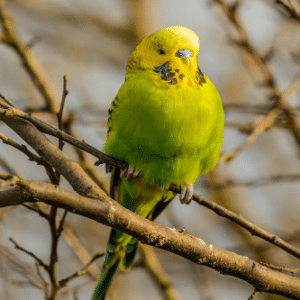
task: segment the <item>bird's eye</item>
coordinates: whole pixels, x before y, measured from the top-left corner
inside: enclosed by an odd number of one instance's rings
[[[193,54],[194,53],[190,50],[184,49],[182,50],[178,50],[175,55],[180,58],[184,58],[189,57],[187,58],[192,58]]]
[[[159,54],[164,55],[165,53],[166,52],[162,49],[160,49],[158,50]]]

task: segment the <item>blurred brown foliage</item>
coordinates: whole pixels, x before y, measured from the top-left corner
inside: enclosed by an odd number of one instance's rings
[[[300,122],[299,118],[300,62],[300,3],[296,0],[225,1],[220,0],[192,1],[183,6],[182,1],[138,1],[72,1],[72,5],[66,1],[7,0],[7,10],[12,17],[17,29],[17,45],[6,39],[5,30],[13,24],[0,18],[0,93],[10,98],[19,108],[56,126],[64,74],[68,74],[68,94],[62,121],[62,129],[99,149],[103,147],[106,130],[106,112],[124,78],[127,58],[136,43],[144,36],[160,28],[170,25],[179,20],[200,34],[202,51],[198,62],[219,89],[225,107],[226,121],[224,147],[218,168],[198,181],[198,194],[206,194],[217,203],[245,217],[261,227],[267,229],[294,246],[299,248],[300,208],[298,199],[299,191]],[[90,297],[96,278],[100,272],[101,260],[85,268],[94,257],[105,250],[109,229],[87,218],[83,218],[43,204],[30,204],[8,207],[0,209],[0,277],[0,299],[86,299]],[[109,293],[109,299],[180,299],[246,299],[254,291],[250,285],[234,278],[221,276],[210,269],[193,264],[168,252],[156,250],[160,264],[154,272],[147,264],[147,251],[143,248],[135,268],[128,274],[118,274]],[[261,262],[296,270],[299,265],[297,259],[282,249],[253,236],[236,224],[207,212],[204,208],[194,204],[184,208],[174,201],[159,218],[158,222],[168,227],[185,228],[187,232],[209,242]],[[20,150],[11,147],[12,142],[8,145],[0,145],[0,171],[20,176],[29,180],[52,181],[57,179],[47,166],[42,167],[28,160]],[[66,154],[78,161],[86,172],[104,191],[108,191],[108,181],[103,169],[95,168],[92,157],[66,144],[63,149]],[[4,141],[6,136],[20,145],[24,142],[1,123],[0,138]],[[76,279],[58,292],[53,289],[53,282],[72,276]],[[260,293],[255,299],[287,299],[273,294]],[[47,273],[38,264],[36,258],[56,268]],[[71,187],[62,177],[59,184],[67,190]],[[162,284],[156,275],[161,271],[166,282]],[[171,296],[164,293],[164,286],[172,287]],[[27,46],[35,57],[25,56]],[[0,0],[0,8],[6,4]],[[204,24],[195,18],[204,19]]]

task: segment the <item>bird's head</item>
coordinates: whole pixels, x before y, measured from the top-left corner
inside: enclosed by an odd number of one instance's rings
[[[144,38],[135,48],[131,54],[127,65],[128,77],[140,70],[152,70],[155,72],[160,74],[162,79],[173,85],[175,85],[181,82],[189,82],[192,78],[194,79],[199,72],[198,69],[197,58],[200,46],[199,39],[196,33],[190,29],[182,26],[174,26],[172,27],[164,28]]]

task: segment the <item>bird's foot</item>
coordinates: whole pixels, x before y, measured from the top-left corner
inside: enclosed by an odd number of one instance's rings
[[[123,178],[126,178],[127,180],[135,178],[139,175],[139,171],[137,170],[133,167],[127,166],[126,168],[122,170],[120,175],[122,179]]]
[[[194,185],[191,183],[189,183],[189,184],[181,188],[180,198],[180,202],[183,204],[190,204],[193,196],[194,190]]]

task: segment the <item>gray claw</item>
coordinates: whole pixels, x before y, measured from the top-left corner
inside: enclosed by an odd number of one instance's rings
[[[137,170],[133,167],[126,167],[125,169],[121,171],[121,178],[126,178],[128,180],[134,178],[135,178],[139,175],[139,171]]]
[[[191,201],[193,196],[194,191],[194,187],[192,183],[189,183],[189,184],[183,187],[182,187],[180,195],[180,202],[183,204],[190,204]]]

